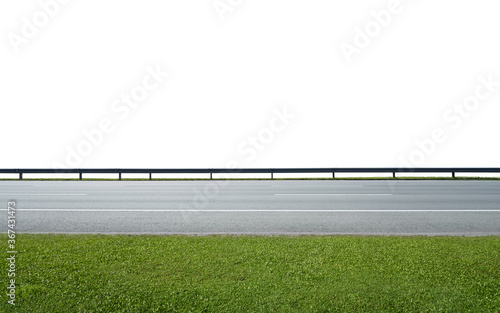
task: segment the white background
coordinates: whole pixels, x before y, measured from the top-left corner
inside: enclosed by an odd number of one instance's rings
[[[78,167],[226,167],[232,160],[242,167],[299,167],[400,166],[403,160],[410,160],[413,166],[500,166],[500,87],[463,120],[459,127],[443,118],[443,114],[476,93],[481,77],[500,81],[500,2],[488,0],[464,1],[401,0],[398,13],[391,16],[387,24],[348,62],[341,48],[342,43],[353,45],[357,27],[363,29],[375,21],[371,11],[387,10],[391,1],[322,1],[264,0],[220,1],[233,9],[220,15],[212,1],[114,0],[72,0],[60,7],[27,43],[13,45],[12,35],[21,36],[25,23],[43,11],[38,1],[0,1],[0,168],[69,166]],[[148,69],[159,66],[170,75],[125,119],[111,109],[113,101],[142,83]],[[266,133],[278,110],[285,110],[296,115],[282,131],[272,133],[273,137],[251,155],[238,150],[241,146],[251,150],[248,137]],[[92,145],[90,152],[68,162],[68,152],[86,140],[82,132],[97,128],[102,119],[112,119],[115,129]],[[421,148],[415,141],[429,140],[436,127],[445,131],[446,140]]]

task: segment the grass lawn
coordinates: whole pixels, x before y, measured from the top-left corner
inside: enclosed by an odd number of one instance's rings
[[[0,312],[288,312],[500,312],[500,237],[424,237],[330,236],[139,236],[117,235],[51,235],[19,234],[16,239],[17,256],[16,267],[16,309],[7,303],[7,262],[4,257],[4,270],[0,277],[2,287]],[[0,237],[7,251],[7,236],[3,233]]]

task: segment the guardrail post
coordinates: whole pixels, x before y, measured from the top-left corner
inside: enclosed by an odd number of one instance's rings
[[[82,180],[82,173],[79,173],[79,180]]]
[[[212,173],[210,173],[210,180],[212,180]]]
[[[273,172],[271,172],[271,179],[275,179],[273,177]]]
[[[455,178],[455,172],[452,172],[452,178]]]
[[[19,173],[19,179],[22,180],[23,178],[23,173]]]
[[[149,180],[152,180],[152,173],[149,173]]]
[[[122,174],[120,172],[119,174],[119,180],[123,179],[122,178]]]
[[[332,179],[335,179],[335,172],[332,172]]]
[[[393,178],[396,179],[396,172],[393,172]]]

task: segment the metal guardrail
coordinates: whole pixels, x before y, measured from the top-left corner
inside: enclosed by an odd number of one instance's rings
[[[394,178],[396,178],[396,173],[452,173],[452,177],[455,178],[455,173],[500,173],[500,168],[478,168],[474,167],[462,168],[433,168],[429,167],[415,168],[395,168],[388,167],[384,168],[172,168],[168,169],[156,168],[73,168],[62,169],[46,168],[0,169],[0,174],[19,174],[19,179],[23,179],[23,174],[69,174],[73,173],[78,174],[81,181],[84,174],[119,174],[119,181],[123,173],[134,174],[144,174],[149,173],[149,179],[152,180],[152,174],[189,174],[193,173],[198,174],[210,174],[210,180],[214,173],[226,173],[230,174],[249,173],[271,174],[271,179],[274,179],[274,173],[332,173],[332,178],[335,178],[335,173],[392,173]]]

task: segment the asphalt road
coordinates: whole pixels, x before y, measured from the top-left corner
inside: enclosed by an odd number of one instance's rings
[[[500,181],[421,181],[319,180],[285,181],[281,180],[245,181],[0,181],[0,201],[5,222],[0,226],[1,232],[7,232],[7,201],[16,201],[16,231],[26,233],[93,233],[168,234],[365,234],[392,235],[500,235]]]

